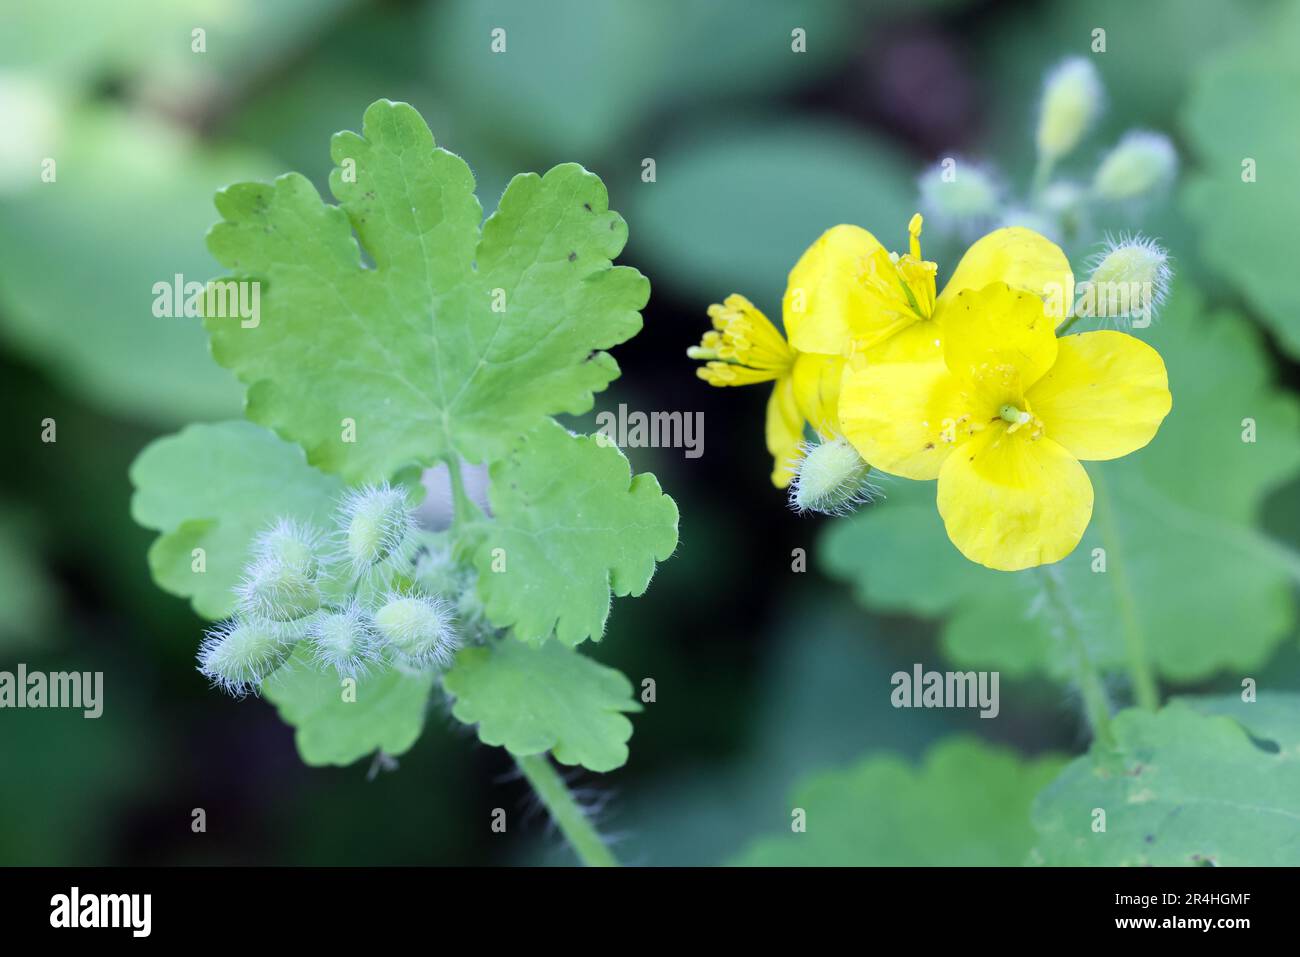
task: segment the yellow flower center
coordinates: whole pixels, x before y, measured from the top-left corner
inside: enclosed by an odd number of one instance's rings
[[[909,251],[903,254],[891,253],[879,248],[863,259],[856,278],[869,292],[873,311],[880,327],[888,329],[887,336],[915,323],[932,319],[935,307],[937,263],[922,259],[920,240],[923,220],[919,212],[909,221]],[[881,341],[881,334],[877,332],[867,338],[854,340],[851,351],[856,352],[872,347]]]
[[[695,359],[708,360],[707,365],[696,370],[699,377],[713,385],[743,385],[778,379],[790,373],[795,359],[794,351],[770,320],[742,295],[734,294],[727,297],[723,304],[712,304],[707,311],[715,328],[703,335],[700,346],[688,349],[688,357]]]

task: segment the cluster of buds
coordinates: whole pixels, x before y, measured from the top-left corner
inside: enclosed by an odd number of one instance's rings
[[[240,584],[235,588],[235,616],[210,630],[199,649],[199,671],[224,690],[237,696],[256,690],[302,646],[309,650],[309,660],[346,678],[359,677],[375,665],[388,664],[412,671],[448,666],[459,644],[457,607],[465,602],[459,590],[465,580],[448,574],[443,581],[416,572],[426,560],[419,550],[414,512],[404,489],[386,484],[352,490],[339,507],[331,535],[290,519],[280,519],[256,537]]]
[[[1178,156],[1170,139],[1161,133],[1131,129],[1104,155],[1090,176],[1056,177],[1056,170],[1079,149],[1105,109],[1105,90],[1093,60],[1079,56],[1067,58],[1048,72],[1043,87],[1034,139],[1037,161],[1032,185],[1023,197],[1015,197],[992,166],[948,156],[921,174],[919,186],[922,209],[937,228],[968,238],[996,226],[1025,226],[1062,243],[1088,238],[1094,216],[1102,210],[1139,211],[1148,201],[1165,193],[1178,174]]]

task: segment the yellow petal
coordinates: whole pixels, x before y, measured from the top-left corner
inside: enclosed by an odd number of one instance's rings
[[[956,296],[942,323],[944,359],[952,373],[984,403],[971,410],[992,417],[1004,402],[1019,406],[1023,400],[1024,392],[1050,369],[1056,358],[1058,345],[1053,321],[1044,314],[1042,302],[1030,293],[1012,290],[1003,283],[995,283],[978,290],[964,290]]]
[[[1068,304],[1073,300],[1073,277],[1068,260],[1061,249],[1041,234],[1023,227],[1007,227],[991,232],[974,243],[963,256],[936,303],[935,316],[943,322],[945,311],[963,290],[980,289],[993,282],[1002,282],[1014,289],[1025,291],[1044,299],[1057,325],[1066,317]]]
[[[896,363],[851,365],[844,374],[839,409],[843,433],[867,463],[885,472],[913,479],[935,479],[944,460],[954,446],[969,436],[970,418],[964,411],[959,384],[942,362]]]
[[[804,421],[796,401],[791,377],[783,377],[776,382],[768,402],[766,412],[766,442],[769,453],[773,456],[774,464],[771,479],[777,488],[786,488],[794,477],[793,464],[797,458],[803,438]]]
[[[888,254],[870,232],[853,225],[838,225],[826,231],[807,249],[790,272],[783,304],[783,316],[789,341],[797,351],[836,355],[843,355],[853,334],[853,328],[868,320],[869,289],[860,280],[873,253]]]
[[[1105,460],[1121,457],[1147,445],[1172,407],[1165,365],[1155,349],[1133,336],[1114,331],[1098,331],[1061,337],[1056,362],[1044,377],[1027,393],[1034,414],[1042,420],[1048,436],[1080,460]]]
[[[838,416],[838,404],[843,368],[846,361],[840,357],[800,353],[796,358],[793,369],[793,391],[797,407],[802,416],[818,434],[824,436],[841,435],[841,428]]]
[[[927,319],[914,322],[898,330],[873,346],[865,349],[853,348],[855,353],[859,353],[870,363],[908,362],[926,362],[942,360],[941,328],[936,321]]]
[[[1033,440],[1020,433],[1009,434],[1004,426],[989,426],[958,447],[946,460],[939,475],[937,505],[951,540],[968,559],[995,569],[1012,571],[1058,561],[1076,548],[1090,520],[1093,504],[1093,489],[1083,466],[1061,446],[1047,437]]]

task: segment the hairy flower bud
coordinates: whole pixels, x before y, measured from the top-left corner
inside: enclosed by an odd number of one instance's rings
[[[871,468],[844,437],[836,437],[809,448],[797,465],[790,492],[790,503],[798,512],[814,511],[826,514],[838,515],[850,512],[858,505],[872,500],[877,490],[867,482]]]
[[[375,628],[398,662],[413,668],[422,669],[434,665],[448,665],[460,642],[452,626],[452,616],[448,605],[444,601],[424,596],[393,593],[389,595],[385,603],[374,615]]]
[[[341,520],[346,555],[355,570],[362,571],[369,569],[384,561],[399,557],[405,552],[414,529],[413,510],[409,507],[405,490],[385,484],[378,486],[368,486],[352,491],[343,503]]]
[[[371,620],[359,603],[354,600],[342,609],[323,613],[313,619],[306,633],[317,662],[334,668],[341,677],[354,677],[365,672],[371,663],[378,659],[379,637]]]
[[[286,638],[271,623],[236,619],[216,626],[207,633],[198,653],[199,671],[216,685],[232,695],[241,696],[256,688],[288,659],[296,643],[296,639]]]
[[[1055,242],[1060,242],[1062,238],[1060,218],[1021,206],[1012,206],[1005,211],[998,221],[999,227],[1020,227],[1033,230]]]
[[[922,208],[929,219],[936,219],[941,227],[981,226],[992,221],[999,211],[1002,190],[993,173],[984,166],[964,160],[948,158],[927,169],[918,181]]]
[[[316,580],[320,567],[317,552],[321,537],[315,528],[300,524],[292,519],[281,517],[269,528],[254,539],[253,552],[255,556],[297,569],[308,579]]]
[[[1103,159],[1094,176],[1093,190],[1096,195],[1106,200],[1119,201],[1138,198],[1156,191],[1172,182],[1177,171],[1178,161],[1176,150],[1168,137],[1158,133],[1142,131],[1129,131]]]
[[[256,558],[245,570],[245,577],[235,589],[239,610],[246,615],[275,622],[290,622],[299,620],[319,609],[321,602],[321,594],[316,580],[299,563],[266,555]]]
[[[1046,78],[1036,137],[1037,148],[1041,158],[1050,164],[1072,151],[1078,144],[1101,110],[1103,95],[1103,88],[1096,69],[1091,61],[1082,57],[1071,57],[1057,65]]]
[[[1128,321],[1140,328],[1149,325],[1155,311],[1165,300],[1172,275],[1167,252],[1153,240],[1139,236],[1110,242],[1106,249],[1093,258],[1091,275],[1083,294],[1081,314]]]
[[[457,594],[463,589],[465,582],[466,570],[456,562],[449,544],[440,539],[429,543],[421,551],[416,560],[414,574],[414,579],[424,593],[446,596]]]

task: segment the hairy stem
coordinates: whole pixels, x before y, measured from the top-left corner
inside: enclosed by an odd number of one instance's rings
[[[1113,744],[1110,722],[1110,706],[1101,678],[1085,642],[1081,626],[1067,596],[1064,582],[1058,569],[1044,565],[1040,570],[1045,594],[1057,622],[1084,701],[1086,715],[1096,741],[1107,746]]]
[[[1111,572],[1120,609],[1129,670],[1136,702],[1144,710],[1155,711],[1159,703],[1158,687],[1146,647],[1145,636],[1137,614],[1135,598],[1126,574],[1119,534],[1106,482],[1099,470],[1093,479],[1102,530],[1113,560],[1119,559]]]
[[[515,757],[516,762],[583,865],[610,867],[619,863],[570,793],[567,787],[550,761],[546,752],[538,755]]]

